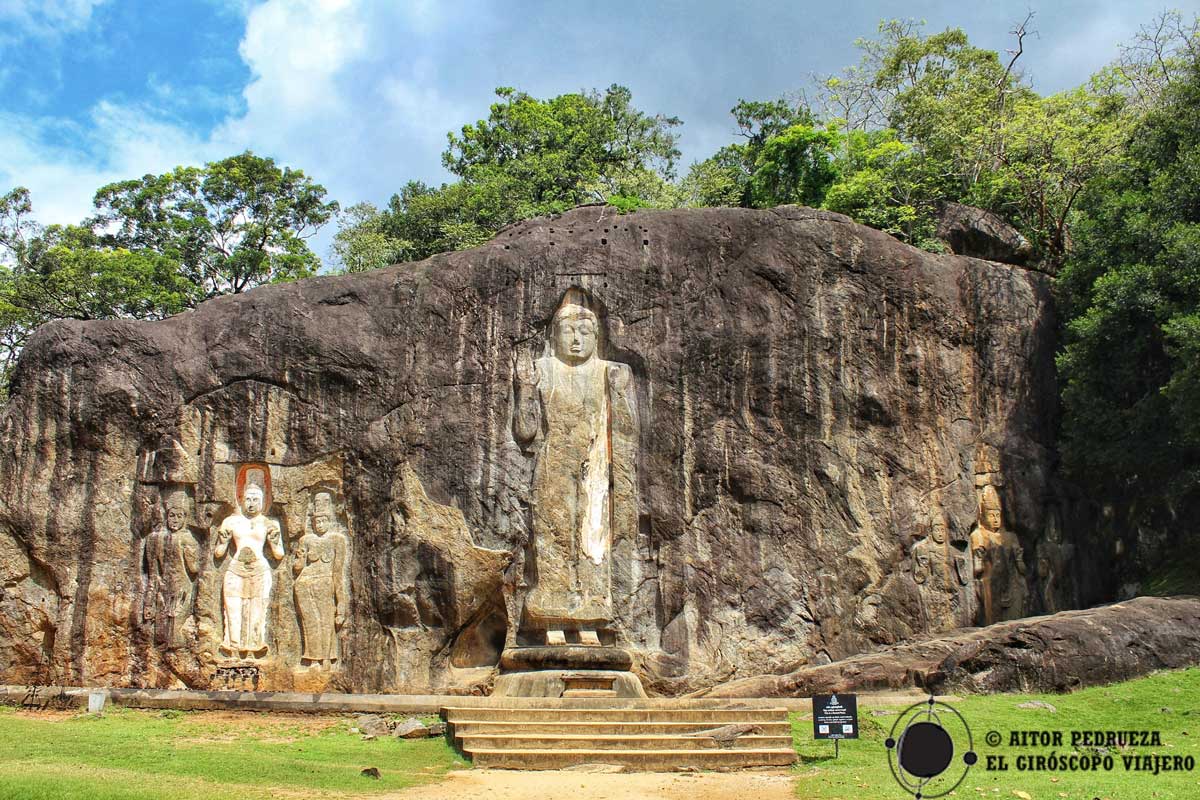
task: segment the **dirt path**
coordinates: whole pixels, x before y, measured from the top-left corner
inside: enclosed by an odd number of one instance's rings
[[[486,797],[490,800],[733,800],[737,798],[753,798],[757,800],[794,800],[792,775],[783,771],[748,771],[725,773],[647,773],[613,774],[576,771],[520,771],[472,769],[451,772],[440,782],[412,788],[387,796],[388,800],[475,800]]]

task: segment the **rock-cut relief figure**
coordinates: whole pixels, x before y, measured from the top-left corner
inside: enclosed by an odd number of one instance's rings
[[[930,517],[929,537],[919,540],[914,546],[911,553],[913,578],[918,587],[926,629],[930,631],[938,631],[951,627],[951,599],[954,591],[948,549],[946,524],[942,512],[938,508]]]
[[[979,522],[970,539],[976,585],[979,620],[982,625],[1019,618],[1024,615],[1026,593],[1025,566],[1023,549],[1016,535],[1004,528],[1002,506],[999,494],[993,485],[985,485],[982,490],[979,503]]]
[[[237,511],[226,518],[218,528],[213,555],[219,562],[232,550],[232,559],[223,578],[224,633],[220,650],[227,655],[262,657],[267,652],[266,617],[273,582],[271,566],[264,553],[265,548],[278,562],[284,555],[280,524],[277,520],[264,515],[264,505],[269,492],[269,477],[264,469],[244,470],[238,485],[243,486]]]
[[[338,519],[334,495],[329,490],[319,490],[312,495],[306,532],[292,551],[292,568],[295,576],[294,595],[301,626],[303,649],[301,657],[302,666],[328,666],[339,659],[337,633],[344,623],[347,609],[346,571],[348,548],[348,538]]]
[[[952,534],[941,506],[934,508],[930,516],[930,532],[928,537],[918,542],[912,549],[913,576],[920,589],[922,605],[930,631],[938,631],[974,624],[975,606],[975,583],[968,541],[963,537]]]
[[[148,580],[147,591],[143,609],[143,618],[155,625],[156,641],[167,646],[176,646],[182,643],[184,623],[193,613],[195,598],[195,583],[200,563],[200,544],[188,524],[192,516],[189,498],[185,491],[178,489],[166,493],[163,499],[163,522],[148,534],[145,545],[145,566]]]
[[[529,629],[545,632],[546,644],[565,644],[567,632],[574,632],[581,644],[599,644],[598,631],[610,628],[613,615],[611,592],[611,553],[614,531],[621,535],[636,523],[636,485],[633,462],[637,439],[637,414],[631,370],[627,365],[601,358],[601,322],[583,291],[569,290],[554,316],[544,353],[535,363],[526,355],[516,362],[514,437],[524,447],[537,446],[531,494],[534,584],[525,599],[525,615]]]

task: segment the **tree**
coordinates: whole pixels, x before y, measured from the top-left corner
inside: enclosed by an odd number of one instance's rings
[[[1130,133],[1121,160],[1095,176],[1084,189],[1074,229],[1075,247],[1057,281],[1062,310],[1067,318],[1064,347],[1058,361],[1064,402],[1063,447],[1065,462],[1071,473],[1115,497],[1138,497],[1148,506],[1168,507],[1200,484],[1200,287],[1200,181],[1195,180],[1200,159],[1200,59],[1165,86],[1156,105]]]
[[[834,159],[839,143],[839,136],[834,128],[818,129],[806,124],[796,124],[767,139],[759,150],[750,182],[750,191],[753,204],[759,208],[791,203],[819,206],[824,200],[826,192],[837,176]]]
[[[0,196],[0,255],[4,256],[0,264],[0,402],[6,398],[11,371],[29,335],[42,320],[37,316],[13,302],[13,281],[15,273],[27,268],[36,259],[41,247],[40,241],[41,227],[32,220],[32,205],[29,189],[17,187]]]
[[[213,295],[242,291],[264,282],[287,280],[311,274],[320,263],[304,241],[337,210],[337,204],[324,202],[325,190],[297,170],[277,168],[272,160],[245,153],[200,167],[180,167],[165,174],[111,184],[98,190],[95,200],[98,215],[80,225],[43,227],[33,221],[30,193],[21,186],[0,197],[0,365],[0,389],[7,386],[8,374],[32,330],[50,319],[161,318],[183,310]]]
[[[161,175],[119,182],[102,187],[95,196],[97,214],[91,226],[101,231],[100,245],[138,252],[152,252],[174,261],[183,277],[196,288],[192,302],[227,293],[239,293],[260,284],[310,276],[321,262],[307,247],[306,240],[338,210],[337,203],[324,201],[326,190],[298,170],[277,167],[273,160],[247,152],[199,167],[181,167]]]
[[[179,274],[175,261],[154,251],[101,247],[94,231],[78,226],[50,226],[36,239],[39,252],[35,261],[19,264],[5,279],[5,298],[8,303],[28,313],[31,319],[70,319],[85,320],[119,318],[151,319],[170,315],[186,309],[194,294],[192,285]]]
[[[912,146],[899,140],[894,130],[887,129],[878,131],[851,130],[845,137],[844,151],[838,163],[839,177],[826,193],[823,205],[826,209],[845,214],[862,223],[886,232],[916,246],[938,251],[941,247],[935,236],[935,221],[928,209],[930,198],[936,196],[936,188],[930,185],[922,164],[912,158]]]
[[[362,272],[382,267],[405,260],[406,254],[411,248],[411,244],[405,240],[389,235],[385,229],[385,214],[371,203],[363,202],[354,205],[338,214],[339,232],[335,235],[332,247],[335,262],[346,272]]]
[[[771,202],[773,191],[790,192],[784,185],[798,186],[806,181],[801,176],[788,174],[788,167],[801,168],[805,160],[804,149],[814,143],[802,143],[803,134],[793,135],[790,145],[779,145],[764,164],[759,164],[763,149],[770,140],[797,126],[812,128],[815,120],[803,98],[795,99],[780,98],[772,101],[749,101],[741,98],[730,111],[738,126],[738,135],[746,140],[722,147],[710,158],[694,163],[681,183],[679,204],[695,206],[733,206],[752,207],[790,201]],[[761,167],[765,169],[759,180],[758,197],[753,185],[755,173]]]
[[[437,187],[409,181],[392,199],[380,218],[363,219],[363,225],[394,243],[403,243],[402,258],[415,259],[485,243],[501,228],[517,220],[563,211],[587,202],[613,202],[625,207],[678,205],[678,190],[673,184],[678,118],[647,114],[633,107],[631,91],[615,84],[603,92],[568,93],[544,101],[510,88],[497,89],[498,102],[492,104],[488,118],[449,133],[443,164],[461,180]],[[343,241],[354,241],[358,236],[354,221],[343,230]]]
[[[503,175],[530,205],[570,207],[588,201],[603,201],[611,194],[627,194],[624,184],[648,170],[670,180],[679,154],[674,128],[682,123],[675,117],[650,116],[632,107],[632,95],[627,88],[613,84],[602,94],[596,92],[567,94],[543,101],[505,86],[495,91],[502,101],[492,104],[488,119],[463,127],[459,135],[448,133],[448,147],[443,156],[443,165],[462,179],[479,184]]]

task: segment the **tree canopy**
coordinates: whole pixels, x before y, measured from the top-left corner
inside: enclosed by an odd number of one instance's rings
[[[381,212],[343,220],[334,252],[346,268],[364,269],[482,244],[508,223],[538,215],[559,212],[581,204],[610,201],[635,205],[669,204],[678,153],[676,127],[681,124],[678,118],[646,113],[634,107],[630,90],[614,84],[606,90],[564,94],[543,101],[508,86],[497,89],[488,117],[449,133],[442,164],[460,180],[434,188],[418,181],[407,182]]]
[[[338,209],[337,203],[325,202],[325,189],[299,172],[248,152],[199,167],[180,167],[162,175],[149,175],[100,187],[95,196],[96,215],[78,225],[44,227],[33,221],[33,202],[29,191],[19,186],[0,198],[0,364],[3,384],[28,336],[38,325],[53,319],[158,318],[179,312],[215,295],[241,292],[262,283],[289,280],[312,274],[321,263],[304,241]]]
[[[1064,348],[1059,360],[1065,410],[1064,453],[1074,474],[1102,479],[1112,491],[1174,498],[1197,489],[1200,467],[1200,171],[1200,59],[1173,76],[1153,106],[1130,133],[1117,164],[1087,184],[1073,231],[1075,245],[1057,284],[1067,322]]]

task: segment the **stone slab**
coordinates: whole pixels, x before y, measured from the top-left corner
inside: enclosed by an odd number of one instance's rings
[[[500,662],[501,671],[553,670],[611,670],[626,671],[632,666],[632,658],[627,651],[615,647],[576,645],[569,644],[557,646],[533,646],[509,648],[503,652]]]

